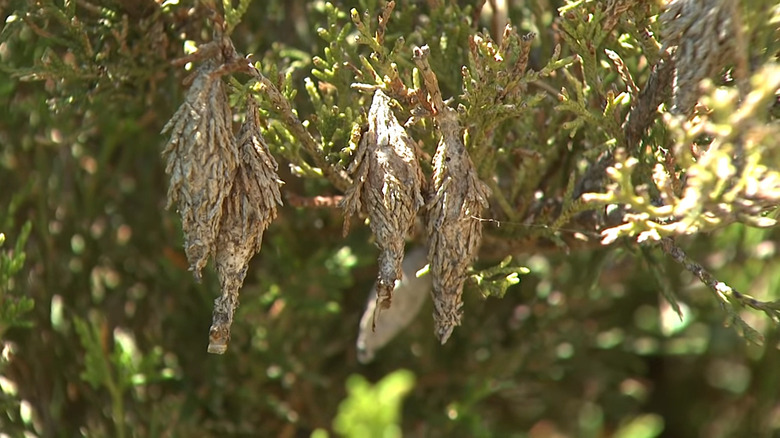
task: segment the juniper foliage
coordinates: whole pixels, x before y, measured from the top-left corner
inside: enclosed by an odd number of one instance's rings
[[[627,0],[455,1],[304,1],[0,0],[5,25],[0,33],[0,253],[0,430],[8,436],[400,436],[775,436],[780,305],[777,209],[780,199],[780,99],[780,9],[774,0]],[[404,169],[413,175],[406,217],[392,230],[393,262],[377,267],[381,218],[397,219],[392,209],[364,211],[369,226],[355,225],[342,237],[344,213],[337,205],[361,175],[346,172],[358,155],[375,164],[381,160],[359,147],[371,127],[404,134]],[[377,275],[387,283],[399,278],[389,309],[377,316],[364,305]],[[400,184],[364,188],[375,206],[401,197]],[[385,113],[386,127],[371,116],[373,95],[386,96]],[[427,266],[397,260],[406,240],[405,254],[427,253]],[[222,357],[206,354],[210,323],[222,330],[211,340]],[[402,289],[411,283],[436,300],[424,301]],[[167,191],[177,209],[165,210]],[[202,283],[195,282],[188,269],[202,273]],[[168,139],[159,133],[170,119]]]

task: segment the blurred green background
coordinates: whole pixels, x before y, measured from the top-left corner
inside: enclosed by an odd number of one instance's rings
[[[360,316],[375,275],[376,252],[368,227],[356,226],[346,238],[341,236],[342,216],[340,210],[284,207],[265,235],[262,252],[253,260],[243,289],[228,353],[222,357],[205,353],[212,306],[220,288],[212,268],[198,285],[187,270],[177,213],[165,210],[166,179],[160,155],[165,139],[158,133],[183,99],[183,72],[168,63],[183,54],[184,41],[209,41],[206,9],[185,1],[0,1],[5,27],[0,38],[0,230],[5,236],[0,252],[0,436],[87,437],[347,436],[358,437],[761,437],[780,436],[780,359],[777,327],[757,312],[742,312],[743,318],[765,336],[764,346],[749,343],[724,324],[724,312],[704,286],[657,250],[627,244],[566,250],[557,246],[531,243],[497,252],[484,247],[479,267],[493,266],[509,253],[531,272],[502,299],[482,297],[473,285],[466,286],[464,323],[443,347],[433,337],[430,302],[412,324],[365,366],[357,361],[355,343]],[[232,37],[238,49],[289,69],[298,88],[311,73],[311,55],[322,54],[325,44],[315,30],[328,22],[322,1],[253,1]],[[779,299],[780,266],[777,229],[756,230],[736,224],[707,235],[679,240],[687,252],[731,286],[764,300]],[[550,47],[559,1],[512,1],[508,17],[525,31],[537,30],[541,46]],[[295,178],[280,159],[284,191],[302,196],[338,194],[325,180]],[[659,295],[659,271],[683,301],[683,319]],[[445,2],[398,2],[397,11],[415,7],[418,19]],[[339,10],[379,11],[376,1],[334,2]],[[305,117],[310,103],[300,95],[295,105]],[[406,23],[401,19],[391,31],[402,33]],[[478,24],[490,28],[489,16]]]

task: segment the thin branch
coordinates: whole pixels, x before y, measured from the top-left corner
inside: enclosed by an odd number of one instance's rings
[[[638,147],[639,140],[657,117],[657,107],[668,97],[671,87],[673,67],[669,54],[665,53],[659,61],[654,67],[646,83],[639,94],[637,102],[628,115],[625,122],[622,127],[625,134],[626,144],[629,148],[634,148]]]
[[[667,237],[660,240],[660,245],[664,252],[671,256],[675,261],[682,265],[685,269],[693,274],[714,293],[716,297],[723,303],[730,303],[735,302],[743,306],[764,312],[768,316],[775,322],[780,322],[780,302],[776,301],[768,302],[760,301],[749,295],[743,294],[725,283],[720,281],[713,275],[700,265],[689,257],[680,247],[676,245],[672,239]]]
[[[351,178],[347,175],[345,171],[327,162],[320,150],[318,143],[295,114],[289,102],[274,84],[252,65],[245,61],[242,65],[248,73],[255,77],[268,97],[270,101],[278,110],[286,126],[302,144],[307,152],[312,158],[317,166],[322,170],[324,176],[337,188],[344,193],[352,184]]]
[[[339,208],[340,203],[344,197],[339,195],[331,196],[324,196],[304,197],[288,191],[285,195],[288,205],[295,207],[314,208],[332,208],[334,209]]]

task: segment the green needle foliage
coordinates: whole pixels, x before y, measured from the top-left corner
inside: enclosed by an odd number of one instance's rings
[[[395,0],[291,1],[211,0],[0,0],[0,298],[0,437],[300,436],[539,437],[776,436],[780,378],[780,234],[777,227],[780,193],[780,8],[775,0],[550,0],[528,1]],[[228,92],[211,96],[222,107],[222,146],[228,154],[252,101],[260,118],[250,122],[254,140],[235,160],[251,164],[252,145],[267,147],[284,203],[262,236],[262,250],[246,265],[230,267],[243,284],[224,357],[206,354],[213,301],[220,295],[221,279],[210,260],[199,283],[190,275],[179,213],[165,210],[168,189],[161,131],[183,102],[207,102],[188,91],[194,82]],[[428,290],[446,266],[468,266],[448,275],[464,290],[435,290],[454,310],[446,346],[435,339],[431,314],[441,310],[439,301],[397,308],[422,310],[380,341],[383,324],[393,325],[391,312],[368,313],[380,322],[376,333],[364,312],[377,271],[377,219],[394,219],[389,179],[406,174],[383,155],[403,130],[406,153],[419,163],[423,202],[411,231],[393,241],[418,254],[443,230],[468,230],[446,241],[447,255],[404,270],[402,283]],[[382,217],[365,204],[345,236],[341,201],[356,182],[368,184],[383,204]],[[216,108],[181,109],[180,142],[209,145],[207,128]],[[252,196],[237,189],[231,200],[235,222],[250,230]],[[198,163],[204,190],[216,187],[198,147],[175,158]],[[351,172],[369,130],[375,135],[366,172]],[[374,94],[387,95],[383,119],[398,122],[383,126],[369,111]],[[359,334],[371,347],[371,364],[355,345]],[[245,167],[240,186],[262,193]],[[490,191],[486,206],[472,200]],[[221,179],[231,191],[235,173]],[[197,201],[185,202],[198,216]]]

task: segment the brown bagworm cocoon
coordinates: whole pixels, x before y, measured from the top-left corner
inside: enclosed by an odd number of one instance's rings
[[[462,316],[462,296],[464,283],[468,276],[468,270],[476,256],[482,237],[481,217],[483,209],[487,209],[490,190],[480,179],[463,142],[462,131],[455,111],[444,104],[436,77],[427,60],[430,51],[428,46],[414,47],[414,60],[421,72],[428,94],[428,102],[433,111],[441,136],[433,160],[433,178],[432,197],[427,206],[426,223],[428,236],[430,269],[433,280],[434,322],[436,335],[442,344],[448,340],[456,326],[460,325]]]
[[[217,240],[215,260],[221,287],[221,296],[215,300],[212,325],[210,331],[208,352],[222,355],[226,350],[235,309],[238,305],[239,290],[245,278],[249,262],[254,255],[260,251],[263,234],[277,214],[277,206],[282,205],[280,187],[283,183],[277,176],[277,164],[271,155],[259,129],[259,116],[256,102],[249,96],[246,119],[240,130],[238,138],[238,165],[230,194],[224,201],[222,208],[221,227]]]
[[[442,135],[434,157],[433,197],[428,206],[426,218],[429,243],[429,259],[433,281],[434,318],[435,332],[442,345],[447,341],[455,327],[461,324],[462,293],[468,270],[476,256],[482,238],[481,213],[488,206],[489,188],[480,180],[463,143],[461,131],[455,111],[443,106],[435,117]]]
[[[380,251],[377,281],[377,298],[374,325],[380,310],[389,308],[395,283],[401,278],[405,239],[413,224],[418,211],[424,202],[421,194],[422,174],[415,152],[415,144],[393,114],[391,107],[391,99],[381,90],[376,90],[368,117],[369,126],[360,141],[355,161],[350,167],[355,172],[354,185],[346,192],[343,204],[345,211],[345,234],[349,225],[349,216],[364,210],[368,214],[370,225]]]
[[[209,60],[200,67],[183,103],[163,129],[162,133],[169,132],[171,136],[162,154],[167,161],[166,172],[170,177],[168,196],[168,208],[175,203],[181,218],[185,241],[184,246],[191,270],[198,279],[214,250],[223,210],[222,203],[231,190],[238,158],[235,140],[231,127],[231,112],[223,80],[211,74],[218,68],[214,60]]]

